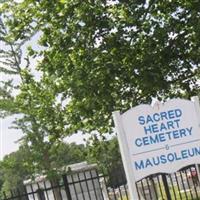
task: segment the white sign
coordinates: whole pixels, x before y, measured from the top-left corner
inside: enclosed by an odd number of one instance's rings
[[[187,165],[200,163],[200,125],[199,106],[195,103],[188,100],[175,99],[169,101],[164,104],[157,104],[153,107],[149,105],[139,105],[129,110],[116,118],[117,112],[114,113],[115,124],[118,132],[120,147],[122,153],[123,161],[125,164],[126,172],[130,174],[135,181],[137,181],[151,174],[160,173],[172,173]]]

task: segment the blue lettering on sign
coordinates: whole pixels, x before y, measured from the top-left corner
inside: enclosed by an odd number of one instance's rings
[[[136,138],[134,142],[134,143],[137,147],[141,147],[149,145],[156,144],[176,139],[180,139],[186,137],[191,136],[192,134],[193,127],[181,128],[180,127],[181,117],[183,113],[182,110],[177,108],[177,109],[165,111],[166,112],[158,112],[144,116],[139,116],[138,119],[139,124],[143,126],[143,129],[146,136],[140,138]]]
[[[147,168],[150,168],[155,166],[164,165],[168,163],[171,163],[186,159],[193,157],[199,157],[200,155],[200,147],[195,147],[188,149],[184,149],[177,153],[178,152],[171,152],[167,154],[162,154],[158,156],[153,157],[142,160],[136,161],[134,163],[135,170],[143,170]]]
[[[153,133],[151,127],[151,126],[146,127],[145,125],[144,128],[145,134],[152,133]]]
[[[144,125],[144,130],[145,134],[150,134],[154,133],[161,132],[174,129],[179,128],[179,125],[180,119],[179,119],[172,121],[162,122],[159,124],[153,124],[145,126]]]
[[[175,110],[170,110],[166,112],[155,113],[151,115],[144,116],[140,116],[138,117],[138,121],[140,125],[146,125],[144,124],[159,122],[164,120],[168,120],[172,119],[179,118],[182,116],[182,111],[179,109],[173,109]]]
[[[141,147],[143,144],[141,138],[137,138],[135,141],[136,146]]]
[[[149,145],[161,143],[172,140],[176,139],[180,139],[186,137],[191,136],[192,134],[193,127],[189,127],[191,128],[180,129],[171,131],[168,131],[163,133],[153,134],[138,138],[135,139],[134,144],[138,147],[148,146]]]
[[[182,116],[182,111],[179,109],[175,109],[175,114],[176,118],[178,118]]]
[[[163,164],[167,163],[167,159],[166,159],[165,155],[161,155],[160,157],[160,161],[162,165]]]
[[[142,160],[139,162],[135,162],[135,166],[136,170],[140,170],[145,168],[144,165],[144,161]]]
[[[145,120],[144,116],[140,116],[138,119],[140,124],[143,125],[145,124]]]
[[[160,131],[166,131],[167,129],[167,128],[164,123],[161,123],[160,127]]]

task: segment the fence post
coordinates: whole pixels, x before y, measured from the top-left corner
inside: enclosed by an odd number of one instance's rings
[[[109,197],[106,185],[105,178],[106,177],[102,177],[100,180],[101,190],[102,188],[102,193],[104,200],[109,200]]]
[[[162,179],[165,191],[167,198],[167,200],[172,200],[171,197],[169,186],[167,181],[166,174],[162,174]]]
[[[44,192],[40,187],[37,191],[36,189],[38,199],[41,200],[46,200]]]
[[[67,200],[72,200],[71,194],[70,191],[69,184],[67,179],[67,175],[65,175],[67,174],[63,175],[63,180],[66,193],[67,197]]]

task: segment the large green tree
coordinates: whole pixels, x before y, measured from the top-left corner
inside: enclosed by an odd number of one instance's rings
[[[59,142],[64,138],[59,135],[64,132],[63,119],[61,109],[62,111],[62,105],[56,99],[54,87],[48,87],[48,80],[43,76],[40,82],[37,82],[31,72],[30,64],[28,56],[22,56],[24,45],[36,31],[31,33],[28,37],[20,40],[16,40],[12,37],[13,33],[9,26],[9,21],[11,17],[10,13],[5,12],[6,4],[0,4],[1,8],[0,13],[0,40],[1,44],[0,53],[0,69],[1,75],[0,96],[1,94],[0,103],[0,107],[1,117],[6,117],[7,115],[20,114],[14,123],[16,127],[22,129],[24,135],[21,141],[22,145],[29,149],[30,156],[29,163],[29,167],[30,171],[36,174],[42,171],[47,172],[51,174],[55,171],[51,165],[52,161],[51,157],[56,151]]]
[[[21,129],[24,135],[20,142],[22,146],[29,150],[29,155],[21,164],[27,163],[28,167],[28,172],[34,177],[35,175],[44,173],[52,178],[52,185],[54,186],[58,181],[58,173],[62,166],[60,162],[56,162],[60,146],[64,135],[67,135],[65,130],[67,126],[66,120],[63,114],[63,99],[58,97],[57,89],[52,80],[45,74],[38,80],[34,77],[32,72],[34,67],[30,61],[29,55],[22,56],[26,50],[23,50],[28,40],[38,31],[37,29],[32,31],[27,30],[26,36],[18,38],[15,31],[23,29],[22,27],[15,27],[13,30],[12,26],[15,21],[10,10],[9,4],[15,3],[15,1],[6,1],[5,5],[0,2],[0,41],[1,45],[0,52],[0,70],[1,74],[0,97],[0,109],[1,117],[18,113],[20,114],[14,122],[17,128]],[[19,176],[16,173],[12,180],[9,178],[13,171],[9,168],[6,172],[8,178],[4,180],[3,187],[4,191],[20,181],[23,186],[21,179],[25,176]],[[8,160],[10,165],[19,164],[14,161],[21,159],[10,156],[12,158]],[[60,200],[61,198],[59,190],[55,188],[54,191],[56,200]],[[72,156],[70,155],[68,159],[69,161]],[[31,56],[32,50],[29,49]]]
[[[187,98],[198,93],[199,87],[197,81],[199,75],[200,55],[200,43],[199,39],[200,33],[200,1],[172,0],[174,1],[138,0],[65,0],[56,1],[42,0],[38,1],[32,0],[26,0],[20,2],[13,1],[5,1],[2,12],[7,13],[6,24],[9,31],[6,41],[20,43],[29,39],[37,32],[40,36],[39,43],[43,48],[35,50],[29,46],[28,51],[28,57],[41,58],[36,70],[41,72],[41,78],[37,81],[31,73],[31,66],[21,68],[17,71],[20,75],[21,81],[18,96],[11,101],[19,113],[23,113],[23,118],[16,122],[17,126],[25,132],[24,142],[32,150],[34,161],[34,166],[40,170],[48,170],[51,166],[53,153],[57,148],[60,140],[66,135],[72,134],[79,130],[85,132],[104,133],[113,132],[112,111],[117,110],[125,111],[136,104],[150,102],[152,97],[163,99],[175,97],[183,97]],[[1,109],[11,108],[2,103]],[[10,93],[5,85],[6,96]],[[14,50],[10,47],[13,55]]]
[[[63,112],[68,123],[68,133],[73,133],[78,130],[89,132],[97,130],[101,133],[112,132],[112,111],[119,109],[123,111],[137,104],[150,102],[152,97],[163,99],[181,96],[188,98],[198,92],[197,76],[199,72],[200,45],[199,41],[200,31],[200,5],[199,1],[176,0],[172,1],[158,1],[118,0],[114,1],[102,0],[64,0],[56,1],[42,0],[38,1],[32,0],[24,0],[21,4],[14,1],[8,1],[9,10],[13,17],[9,23],[16,41],[30,36],[32,32],[39,31],[41,35],[40,44],[46,48],[40,51],[29,50],[31,56],[42,56],[43,58],[38,67],[56,88],[57,95],[67,102]]]
[[[29,155],[22,163],[28,165],[28,172],[33,176],[39,174],[44,173],[50,176],[54,176],[57,175],[57,171],[62,166],[60,162],[55,162],[59,153],[59,149],[62,144],[63,135],[66,135],[65,132],[66,123],[62,113],[62,100],[60,100],[55,92],[55,87],[45,75],[39,81],[34,77],[32,72],[34,67],[29,59],[29,55],[24,55],[26,50],[25,49],[26,42],[38,31],[36,30],[31,32],[28,37],[21,38],[20,40],[16,40],[13,36],[14,33],[9,24],[11,19],[13,19],[11,13],[7,12],[7,4],[0,4],[0,41],[1,45],[0,50],[0,70],[1,74],[0,97],[0,109],[1,117],[6,117],[7,115],[18,114],[18,118],[14,121],[15,127],[21,129],[23,132],[23,138],[19,141],[22,146],[29,151]],[[23,177],[16,177],[12,182],[9,178],[4,183],[4,188],[6,188],[13,183],[17,183],[18,179],[25,178]],[[15,165],[15,159],[9,159],[11,164]],[[68,159],[72,158],[74,154],[71,154]],[[76,159],[79,160],[80,156]]]

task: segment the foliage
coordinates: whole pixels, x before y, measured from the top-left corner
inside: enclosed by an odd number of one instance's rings
[[[16,126],[20,128],[24,133],[23,144],[27,146],[30,149],[32,160],[34,163],[33,167],[35,171],[44,171],[44,173],[50,169],[55,170],[51,165],[52,161],[51,155],[53,155],[56,151],[60,141],[63,139],[61,133],[64,133],[64,118],[62,114],[62,105],[56,102],[56,97],[54,94],[54,90],[45,82],[45,78],[39,82],[35,81],[28,71],[23,71],[23,82],[20,87],[21,92],[16,98],[15,102],[20,112],[23,113],[23,117],[15,121]]]
[[[100,170],[105,173],[109,173],[114,168],[122,164],[121,157],[119,150],[117,139],[116,137],[115,137],[110,140],[99,140],[94,138],[92,141],[92,143],[90,142],[87,143],[88,159],[90,162],[97,163]]]
[[[41,32],[40,44],[47,48],[38,52],[32,50],[30,55],[35,56],[42,55],[43,59],[38,67],[52,82],[56,86],[57,94],[63,99],[69,101],[64,111],[69,125],[68,130],[72,133],[78,130],[90,131],[97,130],[102,133],[112,132],[111,112],[119,109],[124,111],[136,104],[150,102],[152,97],[156,97],[160,99],[182,96],[187,98],[197,93],[198,88],[197,77],[199,70],[199,38],[200,30],[198,25],[200,8],[198,1],[188,1],[178,0],[166,2],[151,0],[147,1],[129,0],[112,1],[104,0],[75,0],[53,1],[43,0],[39,1],[25,0],[21,3],[7,3],[14,17],[8,22],[13,31],[13,37],[17,40],[29,37],[31,33],[37,30]]]
[[[1,179],[0,177],[1,185],[0,190],[5,192],[18,188],[19,189],[23,189],[23,181],[24,181],[30,178],[34,178],[34,175],[35,171],[31,171],[30,165],[30,161],[31,161],[35,162],[30,155],[31,155],[30,149],[23,146],[18,151],[11,153],[11,154],[4,157],[3,161],[0,162],[0,169]],[[84,161],[86,149],[83,145],[76,145],[75,143],[69,144],[64,143],[60,143],[58,148],[57,148],[55,153],[51,155],[52,157],[53,163],[51,163],[51,166],[56,168],[59,171],[63,173],[64,167],[70,164],[73,164],[79,162]]]
[[[20,54],[20,50],[21,44],[15,44],[15,42],[11,42],[8,37],[9,32],[6,26],[2,16],[1,11],[0,12],[0,45],[1,43],[0,52],[0,71],[1,75],[0,88],[0,117],[4,117],[11,113],[17,113],[17,109],[14,104],[13,102],[14,98],[12,94],[15,87],[13,84],[13,78],[12,76],[18,74],[20,69],[19,68],[20,56],[17,56]]]
[[[86,155],[87,151],[85,146],[82,144],[78,145],[75,143],[68,144],[62,143],[60,143],[56,154],[52,155],[54,158],[52,159],[54,163],[55,166],[57,166],[57,168],[66,166],[68,165],[77,163],[82,162],[86,160]]]
[[[108,184],[112,187],[121,186],[119,185],[126,184],[126,179],[119,148],[118,142],[116,137],[111,138],[113,139],[107,140],[103,140],[93,139],[93,142],[91,143],[88,142],[87,146],[88,156],[88,160],[93,163],[97,163],[99,169],[103,174],[107,174],[109,176],[109,180]]]
[[[179,0],[169,1],[141,0],[64,0],[56,1],[42,0],[38,1],[32,0],[25,0],[20,3],[13,1],[6,1],[1,9],[5,16],[6,28],[2,29],[9,32],[1,32],[1,40],[9,45],[9,49],[1,55],[6,56],[11,50],[11,62],[14,68],[8,68],[19,75],[21,83],[18,92],[17,97],[9,96],[10,92],[9,82],[5,83],[1,92],[4,99],[0,101],[0,107],[2,111],[23,113],[23,117],[15,122],[17,127],[22,129],[24,133],[23,144],[30,150],[34,164],[30,166],[39,171],[52,171],[56,152],[63,137],[78,131],[89,132],[97,131],[101,134],[113,132],[112,111],[117,110],[125,111],[131,107],[141,103],[150,103],[152,96],[162,100],[174,97],[183,97],[187,98],[198,93],[199,88],[198,83],[200,59],[200,45],[199,41],[200,31],[199,25],[200,7],[198,1],[189,1]],[[37,66],[37,70],[42,74],[40,79],[36,80],[31,73],[31,68],[28,61],[26,66],[22,67],[20,60],[22,44],[32,37],[37,31],[41,36],[38,44],[44,48],[34,50],[33,46],[27,49],[27,58],[42,58]],[[108,162],[110,155],[102,152],[107,148],[116,149],[115,145],[107,147],[95,139],[93,144],[97,155],[110,166]],[[6,73],[9,63],[5,63],[7,67],[1,68]]]
[[[28,174],[30,177],[29,167],[28,169],[27,162],[29,155],[28,151],[24,148],[21,147],[17,152],[14,152],[9,155],[5,156],[4,160],[0,162],[0,171],[2,184],[1,187],[1,192],[4,191],[6,192],[11,190],[12,189],[17,187],[19,189],[23,188],[23,181],[27,178]]]
[[[45,77],[39,82],[36,81],[31,72],[29,56],[26,57],[22,56],[22,50],[25,44],[36,32],[31,33],[28,37],[21,38],[19,41],[12,37],[14,31],[9,26],[9,20],[12,19],[11,14],[5,11],[7,8],[6,4],[1,4],[0,17],[0,25],[1,29],[0,34],[0,41],[2,44],[2,48],[0,51],[0,70],[4,77],[1,81],[0,96],[1,94],[0,103],[1,118],[11,114],[20,113],[20,117],[14,121],[16,128],[22,129],[24,136],[21,140],[21,144],[27,149],[29,150],[29,156],[27,159],[30,171],[34,174],[42,172],[47,173],[51,175],[55,172],[56,168],[54,169],[52,165],[52,156],[57,150],[59,143],[62,139],[61,133],[64,133],[64,128],[62,113],[62,105],[56,100],[57,96],[55,95],[54,88],[49,86],[50,82]]]

